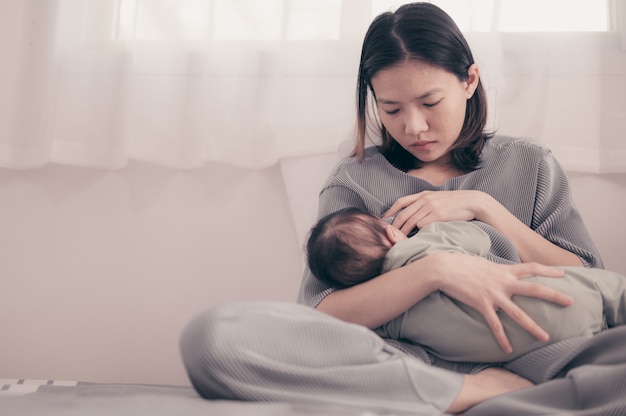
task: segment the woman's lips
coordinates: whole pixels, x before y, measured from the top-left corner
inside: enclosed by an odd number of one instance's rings
[[[415,142],[411,144],[411,148],[412,147],[419,150],[428,150],[434,146],[436,142],[437,141],[418,141],[420,142]]]

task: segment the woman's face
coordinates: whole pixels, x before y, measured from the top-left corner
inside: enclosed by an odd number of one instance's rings
[[[459,136],[464,120],[467,101],[473,94],[478,83],[478,68],[473,64],[468,71],[469,77],[467,81],[460,81],[457,76],[439,67],[413,60],[403,62],[378,72],[371,79],[380,119],[391,136],[407,151],[424,163],[449,164],[449,151]]]

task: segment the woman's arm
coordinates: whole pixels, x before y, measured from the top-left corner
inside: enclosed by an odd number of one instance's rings
[[[449,296],[474,308],[484,316],[498,343],[505,352],[511,352],[512,348],[496,311],[500,309],[524,329],[541,341],[547,341],[549,335],[512,301],[512,295],[521,295],[542,299],[566,306],[572,303],[571,297],[541,285],[523,280],[522,278],[538,274],[557,277],[563,275],[563,271],[535,263],[526,263],[510,265],[497,264],[480,257],[458,253],[434,253],[407,265],[386,273],[374,279],[348,289],[338,290],[325,297],[317,306],[319,310],[349,322],[360,324],[370,328],[375,328],[396,317],[434,291],[440,290]]]
[[[485,192],[473,190],[457,190],[453,191],[425,191],[400,198],[396,201],[385,215],[391,216],[398,212],[393,223],[400,228],[403,232],[408,233],[415,227],[421,228],[435,221],[472,220],[478,220],[488,224],[500,231],[514,246],[522,262],[535,262],[555,266],[582,266],[583,264],[577,255],[551,242],[523,223],[494,198]]]
[[[389,216],[397,215],[393,222],[407,234],[416,226],[420,228],[432,222],[457,220],[468,221],[476,219],[495,228],[513,244],[522,262],[534,261],[549,265],[603,267],[602,261],[597,250],[573,201],[567,175],[549,150],[538,146],[520,145],[512,161],[514,168],[517,158],[531,161],[536,159],[536,163],[531,166],[518,166],[516,170],[522,172],[521,176],[509,175],[505,184],[496,180],[483,180],[499,173],[491,167],[486,167],[482,179],[474,189],[443,191],[425,191],[399,198],[384,215]]]
[[[434,280],[439,273],[435,269],[440,263],[427,256],[408,265],[385,273],[378,277],[349,288],[335,291],[326,296],[318,305],[317,309],[346,321],[359,324],[373,329],[395,318],[437,289],[439,283]]]
[[[522,262],[535,262],[555,266],[583,266],[581,259],[575,254],[560,247],[546,239],[523,223],[496,200],[488,194],[477,191],[472,191],[478,193],[477,197],[481,200],[476,206],[475,219],[487,223],[500,231],[514,246]]]

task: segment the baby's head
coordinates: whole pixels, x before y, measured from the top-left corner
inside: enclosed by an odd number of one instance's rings
[[[311,229],[306,246],[308,265],[312,273],[321,281],[332,287],[341,288],[352,286],[380,275],[386,254],[395,243],[406,236],[399,230],[381,219],[357,208],[345,208],[324,217]]]

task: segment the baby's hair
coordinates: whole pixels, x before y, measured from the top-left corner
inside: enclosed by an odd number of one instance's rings
[[[386,239],[386,231],[385,224],[376,217],[361,209],[355,208],[345,208],[321,218],[311,230],[306,245],[307,262],[310,270],[316,278],[331,287],[338,288],[349,287],[380,275],[385,256],[391,246]]]

